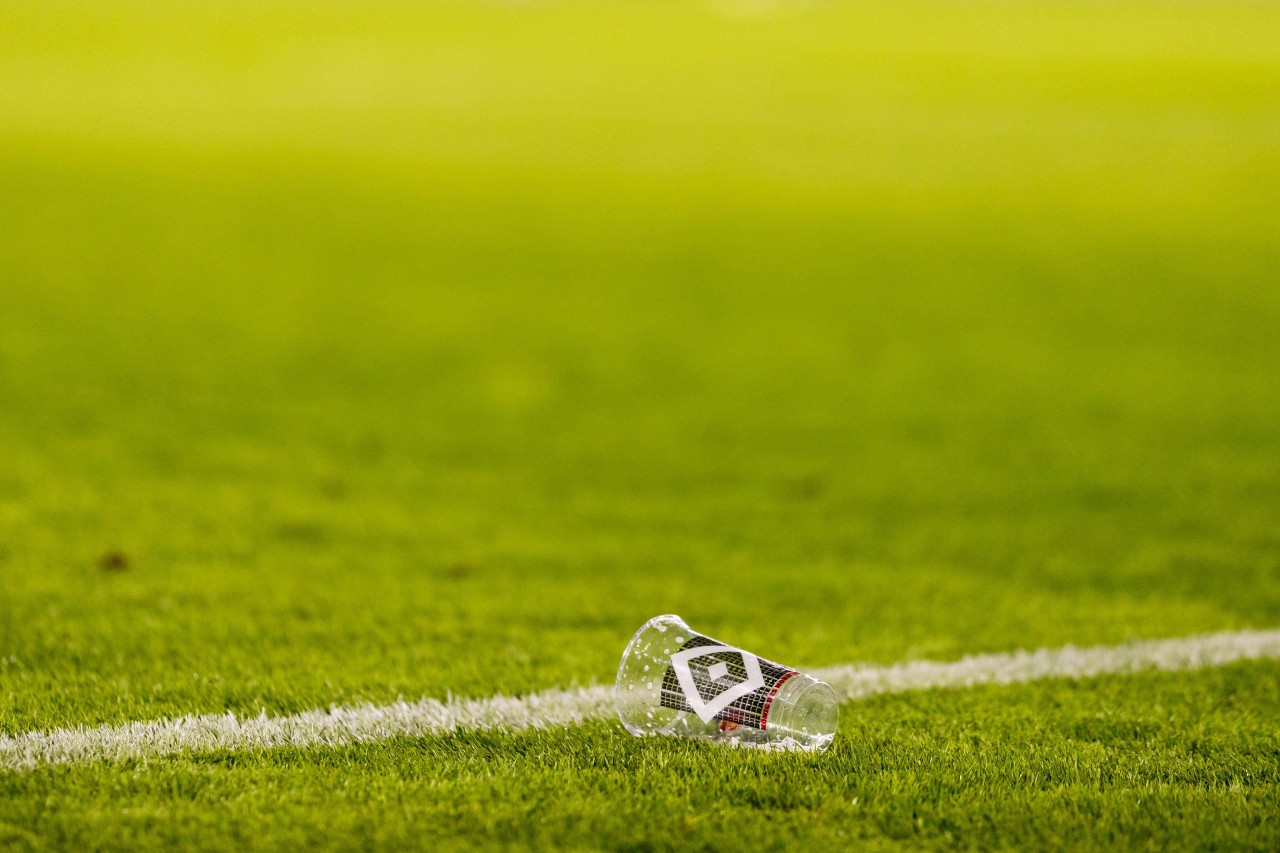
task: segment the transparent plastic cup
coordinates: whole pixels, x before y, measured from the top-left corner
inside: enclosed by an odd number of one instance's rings
[[[620,719],[629,732],[638,736],[660,735],[704,739],[733,745],[780,750],[815,751],[827,749],[834,737],[838,720],[839,700],[830,686],[807,675],[693,631],[678,615],[663,615],[649,620],[638,630],[624,651],[615,686],[615,702]]]

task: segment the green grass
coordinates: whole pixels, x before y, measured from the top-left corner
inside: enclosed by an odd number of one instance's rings
[[[830,3],[743,14],[729,3],[141,4],[113,2],[6,7],[0,50],[0,733],[218,711],[287,713],[332,703],[510,692],[609,680],[630,631],[659,611],[790,664],[816,666],[1280,625],[1280,14],[1269,3]],[[338,749],[214,755],[0,773],[0,847],[543,846],[624,849],[861,843],[870,847],[1280,847],[1280,666],[1272,661],[1207,672],[886,697],[846,707],[836,747],[822,757],[764,756],[626,737],[613,725],[523,734],[468,734]],[[126,570],[100,567],[117,550]]]
[[[145,764],[44,768],[23,779],[26,800],[15,803],[0,838],[38,841],[21,826],[48,826],[49,841],[70,846],[129,846],[141,840],[185,847],[234,848],[274,845],[344,849],[355,843],[430,848],[491,840],[517,846],[722,849],[766,839],[781,846],[898,848],[973,846],[985,848],[1209,846],[1264,849],[1276,841],[1280,778],[1280,689],[1273,664],[1249,664],[1194,676],[1160,675],[880,698],[850,708],[833,749],[821,756],[758,754],[681,741],[636,741],[612,724],[520,734],[463,733],[435,739],[400,739],[353,747],[212,754]]]

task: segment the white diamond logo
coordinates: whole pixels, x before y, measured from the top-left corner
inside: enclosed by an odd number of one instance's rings
[[[692,647],[671,655],[671,664],[688,704],[704,723],[709,723],[717,714],[734,701],[766,685],[765,684],[758,658],[737,648],[721,645]],[[740,655],[746,672],[746,680],[732,685],[709,700],[703,700],[689,666],[690,661],[712,654],[725,652]],[[728,666],[721,661],[710,667],[708,673],[713,680],[728,674]]]

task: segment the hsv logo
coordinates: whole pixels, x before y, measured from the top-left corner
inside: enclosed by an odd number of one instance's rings
[[[703,722],[707,723],[734,701],[764,686],[765,682],[758,658],[737,648],[721,645],[694,646],[671,655],[671,664],[688,704]],[[732,684],[722,691],[708,699],[704,699],[698,688],[698,680],[715,690],[720,687],[718,680],[728,675],[728,665],[718,660],[707,667],[706,674],[702,679],[696,679],[690,668],[691,661],[710,655],[723,653],[740,656],[746,673],[746,680]]]

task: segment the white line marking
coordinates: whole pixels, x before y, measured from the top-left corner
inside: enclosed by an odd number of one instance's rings
[[[959,688],[985,684],[1014,684],[1054,678],[1084,678],[1108,674],[1124,674],[1147,670],[1183,671],[1223,666],[1243,660],[1280,658],[1280,630],[1227,632],[1164,640],[1139,641],[1115,646],[1074,647],[1070,645],[1055,649],[974,655],[952,662],[914,661],[885,666],[840,666],[814,671],[812,675],[828,682],[846,702],[880,694],[939,688]]]
[[[549,690],[520,698],[501,696],[473,700],[453,698],[315,710],[289,716],[240,718],[231,714],[186,716],[181,718],[90,728],[68,728],[0,737],[0,770],[29,770],[41,765],[138,758],[217,750],[259,750],[282,746],[333,746],[405,736],[437,735],[459,729],[518,729],[571,725],[613,716],[612,687],[599,686],[572,690]],[[915,661],[886,666],[846,665],[814,671],[814,675],[829,682],[847,702],[886,693],[992,684],[1013,684],[1053,678],[1079,678],[1152,669],[1178,671],[1221,666],[1246,659],[1280,659],[1280,630],[1228,632],[1174,639],[1136,642],[1118,646],[1074,647],[975,655],[951,662]]]

